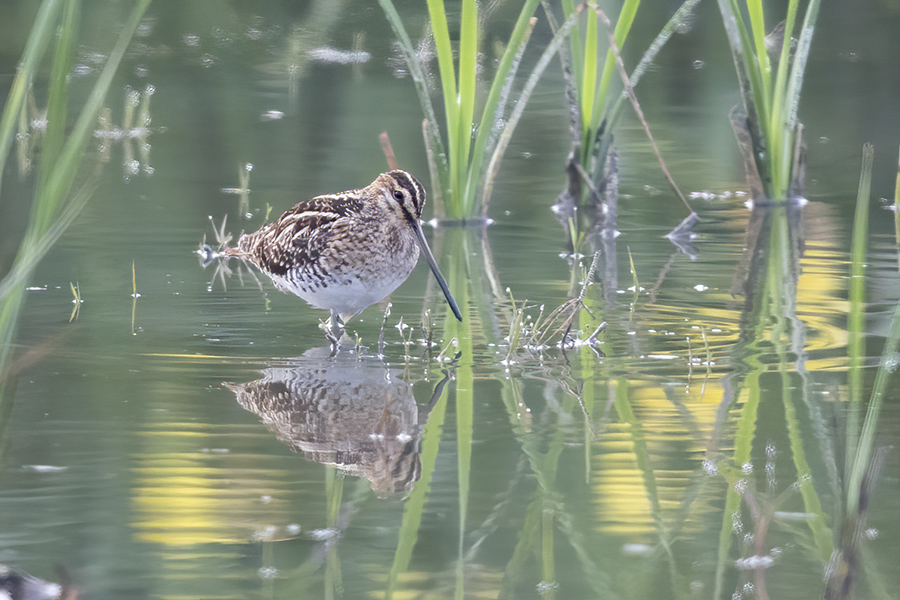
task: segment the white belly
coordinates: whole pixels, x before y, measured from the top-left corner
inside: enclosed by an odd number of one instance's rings
[[[317,286],[275,275],[270,276],[277,288],[300,297],[313,307],[334,311],[345,321],[369,306],[383,300],[401,285],[407,278],[415,264],[414,262],[408,269],[404,268],[376,277],[363,279],[353,276],[345,277],[343,281],[331,281],[324,285]]]

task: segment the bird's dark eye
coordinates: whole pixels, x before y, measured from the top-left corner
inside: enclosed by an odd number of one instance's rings
[[[395,190],[393,193],[393,197],[397,200],[401,202],[404,198],[403,192],[399,190]]]

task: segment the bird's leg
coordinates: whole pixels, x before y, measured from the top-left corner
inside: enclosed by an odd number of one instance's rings
[[[337,349],[341,337],[344,331],[343,325],[337,313],[333,310],[330,311],[330,316],[326,325],[326,337],[331,342],[333,349]]]

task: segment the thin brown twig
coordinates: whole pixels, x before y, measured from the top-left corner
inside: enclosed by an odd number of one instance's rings
[[[394,151],[391,144],[388,133],[385,131],[379,135],[379,140],[389,168],[391,170],[395,170],[399,168]]]
[[[664,174],[672,187],[691,214],[694,212],[668,170],[642,111],[638,101],[621,57],[610,21],[601,9],[594,7],[595,12],[607,28],[610,46],[615,58],[617,69],[622,80],[630,101],[643,127]]]

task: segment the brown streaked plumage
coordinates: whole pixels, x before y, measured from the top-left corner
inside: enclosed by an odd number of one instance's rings
[[[409,493],[421,475],[420,440],[424,425],[436,398],[425,409],[417,404],[412,385],[401,378],[399,371],[388,368],[380,358],[356,353],[330,354],[332,348],[309,349],[302,356],[263,370],[261,379],[243,384],[223,384],[235,394],[237,402],[245,409],[258,415],[264,424],[294,451],[300,453],[308,460],[333,465],[350,474],[365,477],[379,497]],[[441,394],[446,377],[436,388],[437,397]]]
[[[271,278],[280,290],[297,295],[315,307],[331,311],[331,335],[338,338],[343,323],[367,307],[384,299],[405,281],[417,263],[420,251],[424,254],[456,318],[461,320],[461,314],[427,244],[419,222],[426,197],[424,189],[414,177],[402,170],[394,170],[380,175],[366,188],[316,197],[296,205],[271,223],[250,234],[241,235],[237,248],[228,252],[250,261]]]

